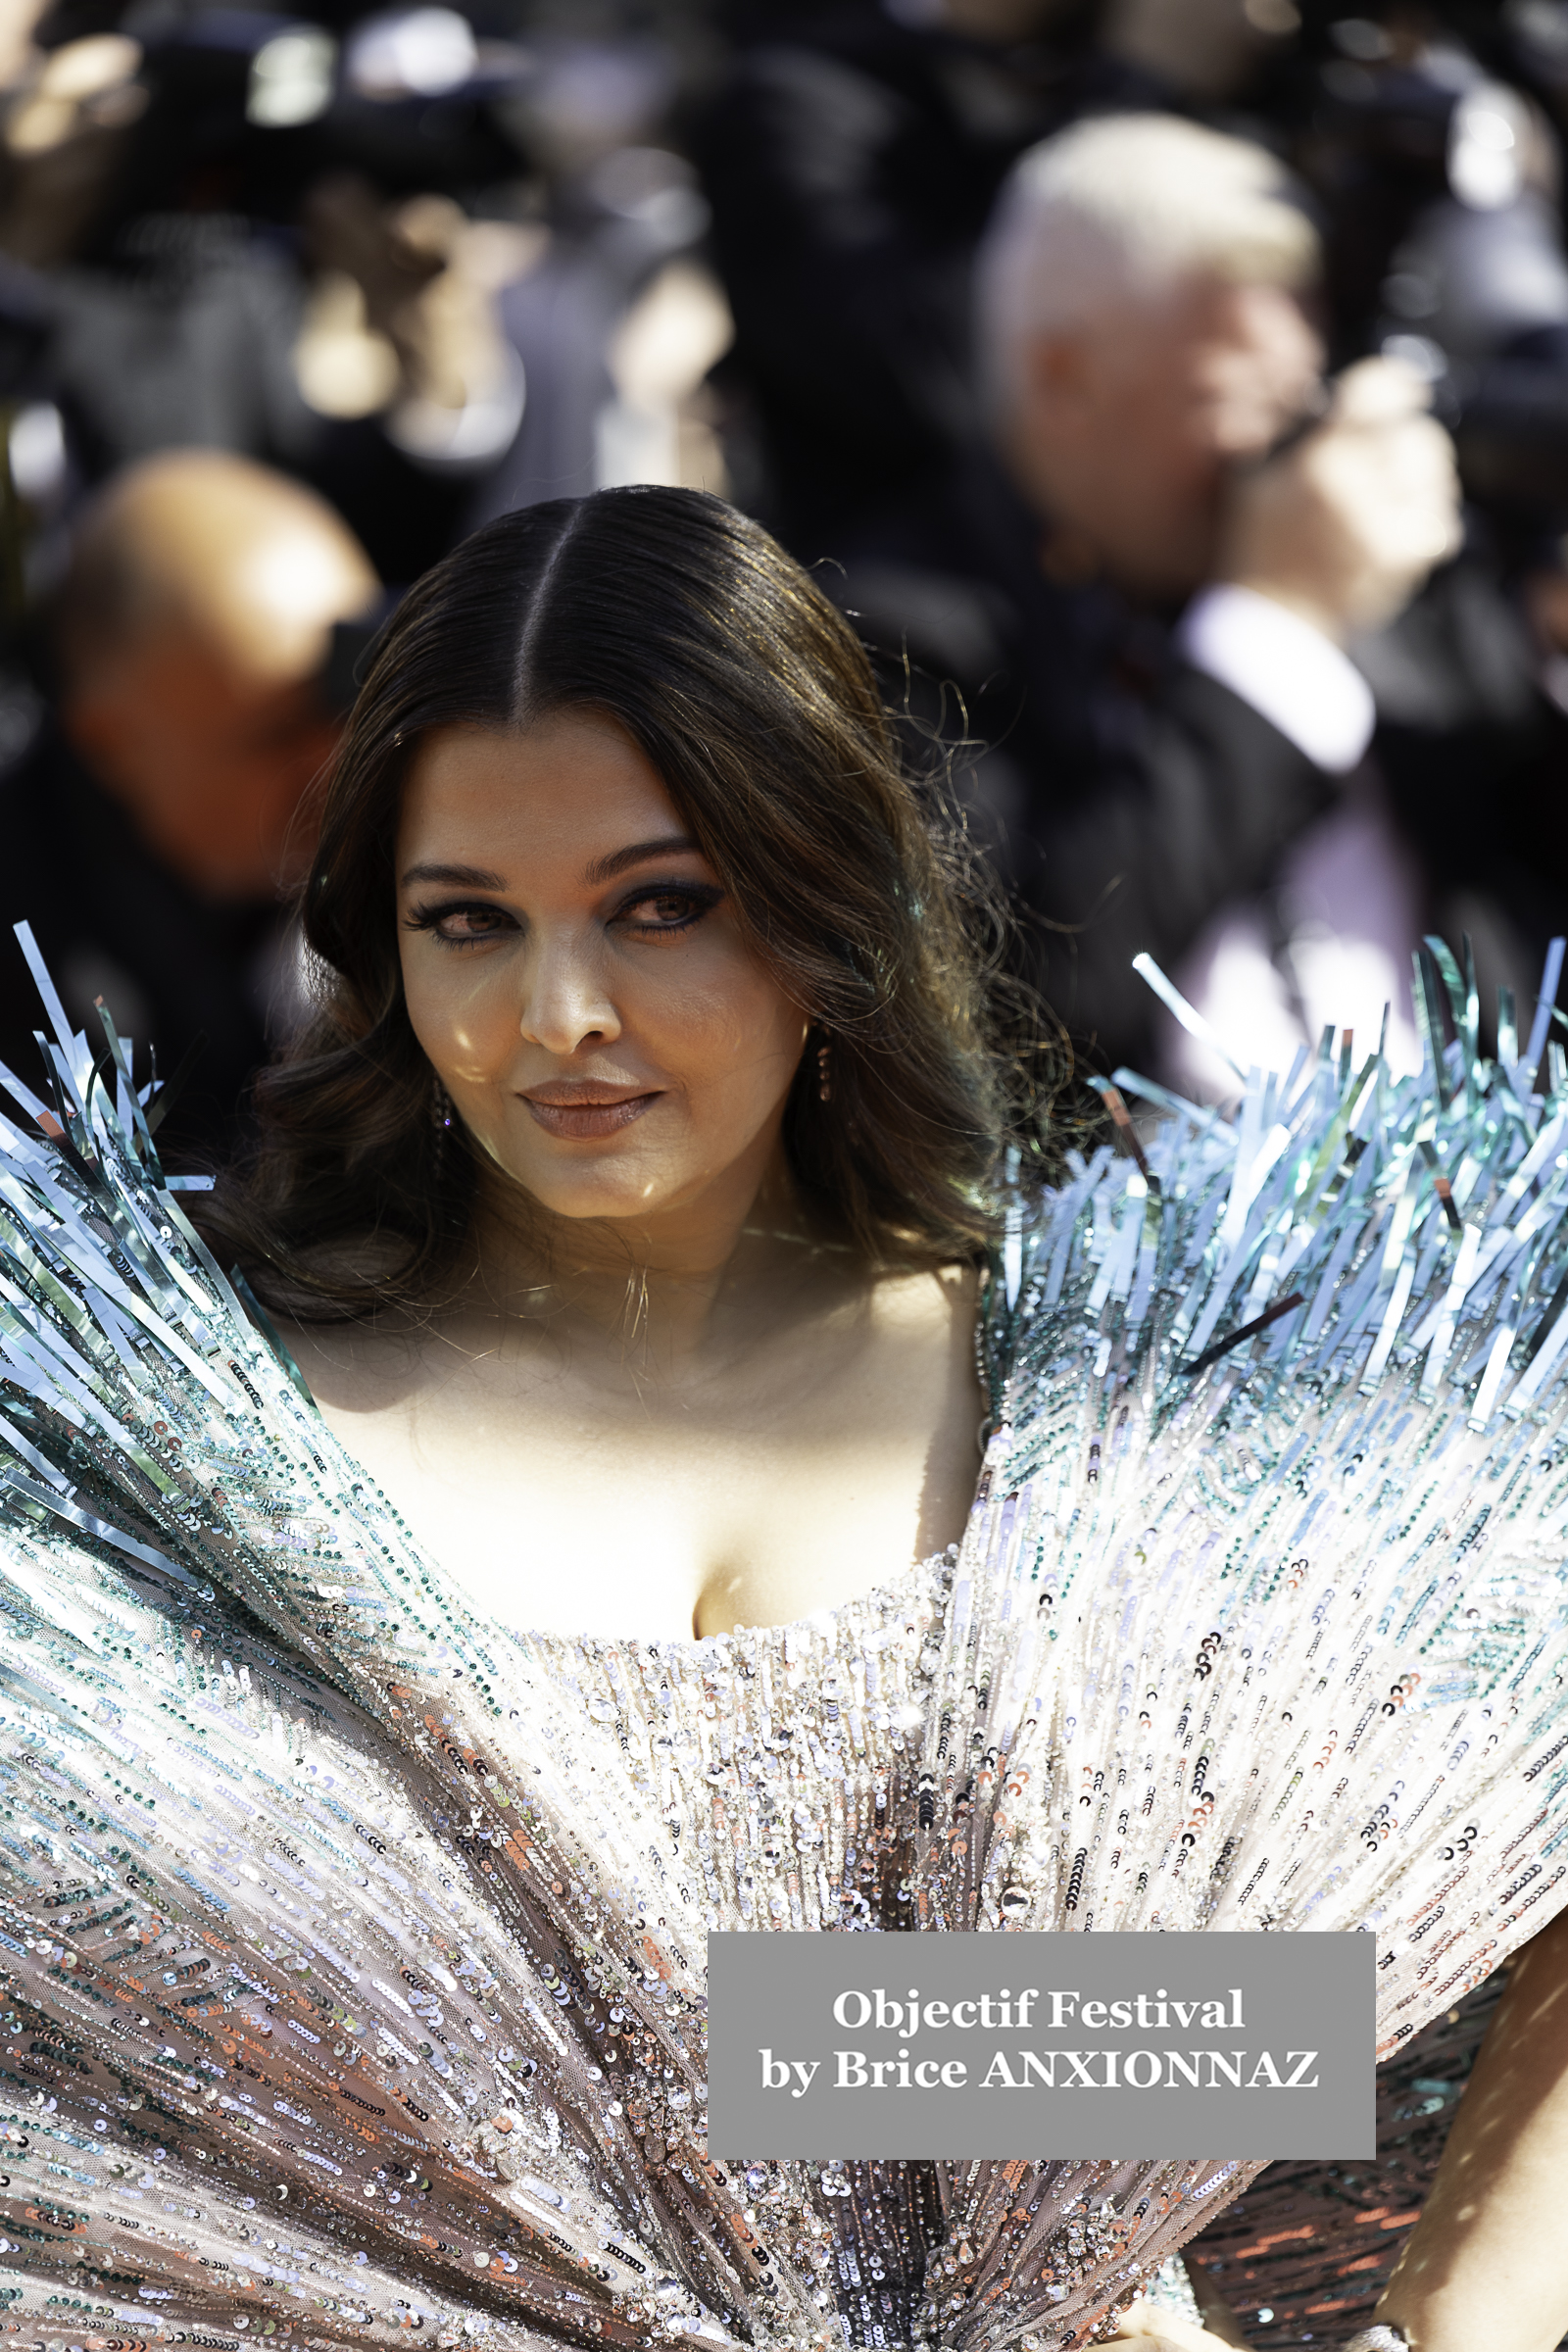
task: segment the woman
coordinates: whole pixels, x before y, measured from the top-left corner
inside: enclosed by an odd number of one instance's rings
[[[305,906],[318,1013],[266,1089],[258,1166],[184,1224],[112,1032],[101,1067],[52,1004],[54,1107],[9,1081],[28,1119],[2,1131],[6,1802],[13,2120],[5,2210],[20,2325],[39,2340],[122,2342],[147,2311],[205,2342],[566,2337],[1055,2346],[1184,2326],[1137,2300],[1150,2277],[1258,2168],[1218,2162],[723,2166],[706,2152],[703,1937],[709,1927],[1369,1927],[1378,1935],[1384,2047],[1397,2046],[1541,1926],[1564,1798],[1543,1762],[1567,1653],[1551,1401],[1563,1129],[1460,1040],[1429,1094],[1322,1063],[1249,1090],[1239,1129],[1174,1119],[1137,1164],[1102,1150],[1033,1205],[1008,1144],[954,876],[919,821],[854,637],[765,536],[711,499],[643,490],[534,510],[491,526],[419,585],[387,633],[332,784]],[[289,1365],[218,1270],[235,1257],[290,1333]]]
[[[961,1536],[979,1469],[974,1323],[999,1113],[974,973],[944,868],[898,771],[865,665],[843,623],[768,542],[706,503],[652,497],[539,510],[493,528],[416,593],[368,688],[323,828],[309,919],[311,945],[345,981],[273,1089],[255,1219],[238,1211],[228,1243],[319,1319],[289,1336],[322,1410],[484,1611],[520,1630],[681,1640],[804,1616],[903,1577]],[[735,602],[706,645],[695,634],[716,564]],[[742,682],[735,632],[773,643]],[[582,1511],[583,1435],[594,1445],[594,1510]],[[569,1557],[570,1581],[536,1569]]]

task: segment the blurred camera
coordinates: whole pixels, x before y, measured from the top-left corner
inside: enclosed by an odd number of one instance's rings
[[[1299,151],[1303,171],[1322,208],[1338,358],[1379,349],[1414,364],[1432,382],[1435,409],[1453,433],[1467,495],[1492,513],[1505,535],[1559,530],[1568,522],[1568,271],[1556,194],[1556,139],[1542,98],[1495,71],[1517,68],[1527,83],[1532,60],[1514,37],[1509,12],[1488,13],[1479,29],[1494,53],[1478,58],[1472,11],[1458,9],[1447,36],[1440,14],[1418,40],[1371,18],[1336,18],[1327,28],[1327,55],[1318,62]],[[1563,10],[1564,59],[1568,63],[1568,10]]]

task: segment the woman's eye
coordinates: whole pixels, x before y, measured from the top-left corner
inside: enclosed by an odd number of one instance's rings
[[[514,920],[502,909],[481,903],[470,905],[448,905],[415,908],[409,918],[410,928],[429,932],[446,945],[462,946],[491,939],[515,928]]]
[[[620,910],[619,919],[644,932],[678,932],[688,928],[710,910],[721,894],[715,890],[685,889],[651,893],[625,904]]]

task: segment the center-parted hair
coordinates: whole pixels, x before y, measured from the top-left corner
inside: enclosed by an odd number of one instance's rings
[[[831,1100],[820,1102],[815,1054],[808,1050],[787,1103],[784,1133],[791,1170],[820,1225],[880,1262],[935,1263],[974,1254],[989,1239],[1002,1116],[963,859],[933,829],[906,773],[864,654],[846,619],[765,531],[715,497],[669,488],[638,488],[539,505],[498,519],[470,538],[416,584],[381,637],[326,792],[316,859],[303,898],[303,931],[319,968],[316,1010],[301,1035],[258,1082],[259,1148],[248,1169],[221,1180],[202,1217],[209,1236],[270,1292],[351,1314],[386,1298],[431,1298],[462,1254],[472,1217],[477,1162],[461,1138],[436,1126],[434,1073],[409,1023],[400,972],[394,858],[404,777],[420,737],[458,723],[520,729],[556,712],[590,710],[617,721],[651,762],[727,892],[743,934],[832,1049]],[[355,1275],[368,1240],[379,1272]]]

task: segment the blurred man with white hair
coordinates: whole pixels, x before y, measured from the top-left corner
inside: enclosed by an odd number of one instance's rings
[[[1059,524],[1080,530],[1130,586],[1182,591],[1208,574],[1217,553],[1216,465],[1258,456],[1315,399],[1323,354],[1298,299],[1317,275],[1317,239],[1306,216],[1286,194],[1282,170],[1263,150],[1171,117],[1134,116],[1090,122],[1037,147],[1015,169],[978,257],[979,343],[1000,434],[1020,482]]]
[[[1261,148],[1166,116],[1136,115],[1084,122],[1026,155],[1005,188],[978,260],[979,319],[997,460],[964,464],[920,514],[906,511],[841,547],[844,599],[871,639],[932,687],[959,688],[969,735],[990,747],[973,771],[974,813],[1038,917],[1040,974],[1057,1013],[1107,1059],[1150,1059],[1160,1044],[1152,1003],[1129,967],[1141,949],[1248,1018],[1240,1057],[1273,1058],[1315,1028],[1328,973],[1344,1008],[1322,1015],[1364,1030],[1407,995],[1405,950],[1433,920],[1424,847],[1388,822],[1364,774],[1379,716],[1365,654],[1461,542],[1452,452],[1413,372],[1387,361],[1362,362],[1329,386],[1310,310],[1318,240],[1280,165]],[[1506,789],[1508,712],[1534,701],[1523,648],[1516,677],[1489,680],[1481,729],[1496,788]],[[1436,653],[1454,677],[1477,667],[1463,644]]]

